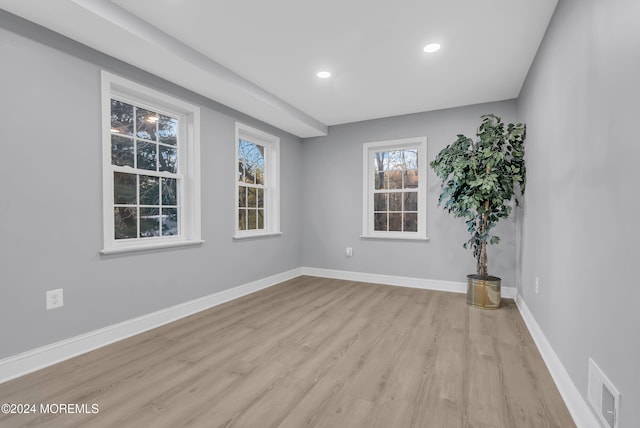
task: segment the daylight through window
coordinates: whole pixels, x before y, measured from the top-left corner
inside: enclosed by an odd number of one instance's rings
[[[235,200],[236,226],[235,238],[276,234],[280,234],[279,205],[279,138],[245,125],[236,124],[236,196]]]
[[[111,98],[111,161],[113,168],[114,210],[114,240],[166,236],[179,235],[179,213],[178,209],[180,177],[178,175],[178,119]]]
[[[375,173],[374,200],[374,231],[400,231],[417,232],[418,224],[418,187],[419,182],[417,149],[400,149],[389,151],[374,151],[374,169]]]
[[[426,182],[426,138],[421,138],[397,140],[369,143],[364,144],[363,217],[363,237],[395,238],[404,239],[426,239],[426,205],[425,196]]]
[[[264,198],[265,192],[264,179],[265,161],[264,157],[265,147],[261,145],[242,139],[238,141],[238,226],[240,230],[264,230]]]
[[[161,246],[200,243],[199,180],[198,154],[199,150],[199,109],[196,107],[103,71],[103,113],[104,117],[103,148],[104,253],[135,250]]]

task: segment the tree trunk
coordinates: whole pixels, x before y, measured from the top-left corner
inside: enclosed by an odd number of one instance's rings
[[[481,242],[480,259],[479,261],[478,272],[479,275],[487,276],[487,245],[486,236]],[[482,235],[486,235],[488,224],[488,216],[490,205],[489,200],[485,200],[485,209],[482,220],[482,224],[481,231]],[[486,167],[486,175],[488,176],[491,170],[490,166],[488,164]]]
[[[478,274],[483,276],[487,276],[488,275],[487,270],[487,253],[486,249],[487,243],[484,239],[481,243],[480,260],[480,264]]]
[[[487,242],[485,238],[481,242],[480,256],[480,260],[478,272],[479,275],[488,276],[487,267]],[[488,199],[485,203],[485,213],[483,216],[483,221],[481,231],[483,235],[487,233],[489,204]]]

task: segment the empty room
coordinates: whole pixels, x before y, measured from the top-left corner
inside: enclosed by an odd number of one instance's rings
[[[356,0],[319,2],[284,0],[0,0],[0,127],[2,134],[0,237],[0,427],[322,427],[631,428],[640,427],[640,291],[631,269],[638,260],[640,197],[640,3],[636,0]]]

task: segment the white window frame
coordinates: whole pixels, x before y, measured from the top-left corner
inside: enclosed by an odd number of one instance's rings
[[[428,240],[426,216],[427,180],[427,137],[421,137],[409,138],[363,143],[363,225],[361,238],[414,240]],[[414,232],[384,231],[374,231],[374,194],[375,186],[374,153],[381,151],[389,151],[396,149],[417,149],[418,157],[418,230]]]
[[[196,106],[102,70],[101,74],[102,108],[102,148],[103,182],[103,247],[101,254],[119,253],[200,244],[204,242],[201,237],[200,163],[200,108]],[[177,118],[179,122],[178,139],[178,212],[179,234],[175,236],[122,239],[116,240],[114,236],[114,220],[113,171],[129,168],[133,174],[136,170],[129,167],[117,167],[111,164],[111,98],[113,98]]]
[[[281,235],[280,224],[280,138],[236,121],[235,132],[234,190],[234,232],[233,239],[240,239]],[[240,139],[246,140],[265,147],[264,156],[265,166],[264,177],[264,230],[239,230],[239,216],[238,195],[240,183],[237,173],[239,161],[238,152]]]

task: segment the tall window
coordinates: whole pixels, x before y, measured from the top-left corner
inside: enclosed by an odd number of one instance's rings
[[[364,176],[363,213],[363,237],[406,239],[426,239],[426,137],[377,142],[364,144],[363,165]]]
[[[276,137],[245,125],[236,124],[236,190],[235,195],[236,227],[235,238],[276,234],[280,234],[279,205],[279,139]]]
[[[103,147],[104,253],[200,243],[199,187],[198,148],[198,108],[107,73],[103,73],[103,100],[104,128]]]

